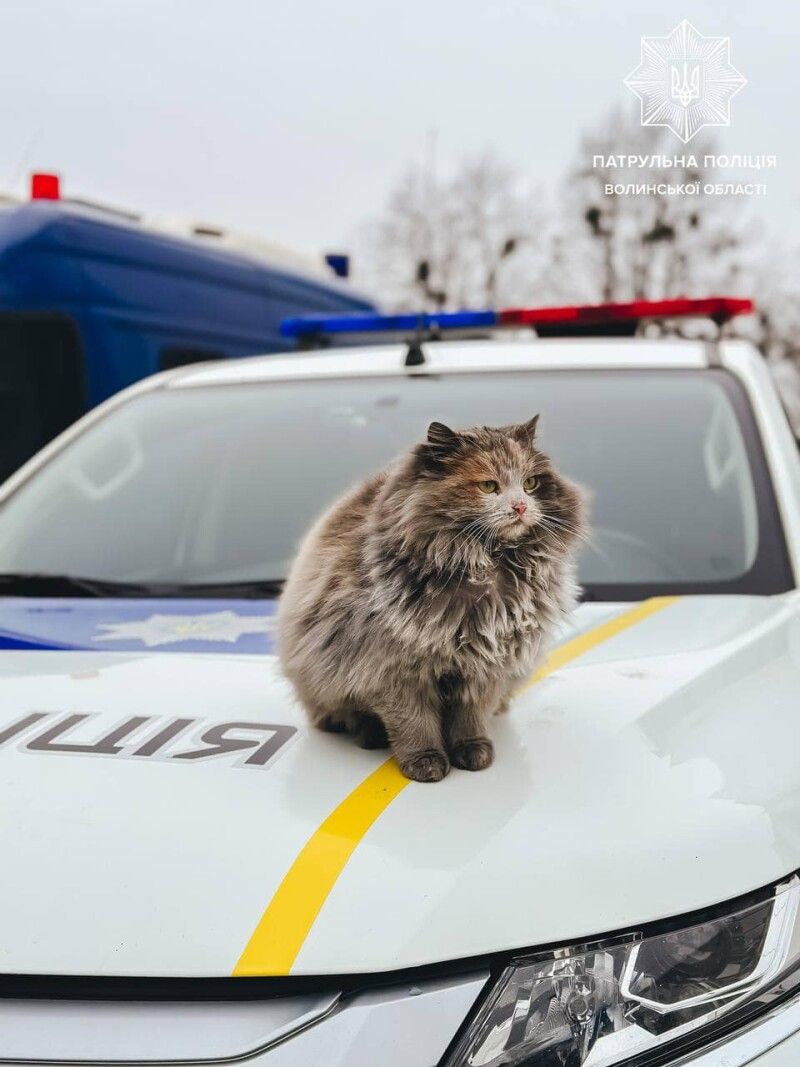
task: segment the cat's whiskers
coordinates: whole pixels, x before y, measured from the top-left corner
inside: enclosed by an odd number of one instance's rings
[[[580,539],[584,539],[586,535],[586,531],[584,527],[576,525],[576,524],[552,514],[548,514],[543,517],[547,522]]]
[[[556,547],[559,551],[563,552],[567,550],[567,547],[565,543],[552,529],[544,528],[546,533],[547,540],[551,547]]]
[[[453,538],[454,542],[460,539],[462,545],[467,546],[479,539],[486,526],[486,518],[481,516],[471,521],[456,531]]]
[[[570,536],[580,540],[583,536],[584,532],[581,527],[560,518],[551,514],[543,515],[540,520],[539,525],[550,532],[551,536],[555,537],[557,533],[563,536]],[[566,547],[562,541],[562,546]]]
[[[458,565],[457,572],[460,578],[466,577],[471,566],[475,561],[471,559],[472,551],[479,547],[483,549],[484,562],[486,562],[492,546],[495,534],[489,520],[485,515],[472,520],[455,532],[448,543],[455,547],[454,560]],[[486,534],[490,535],[485,542],[481,540]]]

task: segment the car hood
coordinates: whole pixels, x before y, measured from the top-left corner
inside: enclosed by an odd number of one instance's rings
[[[519,693],[510,712],[493,722],[497,762],[480,775],[455,770],[440,785],[407,784],[385,753],[360,750],[346,739],[308,729],[272,654],[273,603],[6,600],[1,603],[0,848],[5,859],[0,895],[0,972],[17,974],[191,976],[370,973],[593,936],[721,902],[779,878],[800,866],[800,772],[797,692],[800,675],[800,598],[789,594],[777,598],[692,597],[652,605],[583,604],[550,673]]]

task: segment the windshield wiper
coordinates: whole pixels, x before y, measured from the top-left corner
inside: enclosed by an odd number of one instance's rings
[[[38,573],[0,573],[0,596],[129,598],[219,598],[242,599],[273,598],[279,596],[284,580],[271,579],[224,583],[145,583],[116,581],[78,576]]]

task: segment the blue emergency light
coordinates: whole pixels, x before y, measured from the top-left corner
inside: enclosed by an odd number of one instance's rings
[[[438,313],[411,313],[390,315],[363,313],[348,315],[312,315],[283,319],[279,331],[283,337],[302,338],[347,334],[386,333],[398,333],[413,335],[418,332],[424,335],[441,331],[491,328],[498,325],[498,312],[489,310],[481,311],[465,311]]]

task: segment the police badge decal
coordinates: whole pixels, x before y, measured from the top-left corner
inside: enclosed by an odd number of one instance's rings
[[[730,100],[746,85],[746,80],[730,61],[730,39],[726,37],[704,37],[688,20],[682,20],[667,37],[641,37],[641,61],[623,82],[641,101],[641,125],[646,126],[667,126],[686,144],[705,126],[730,126]]]

